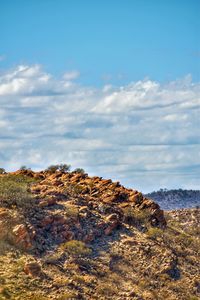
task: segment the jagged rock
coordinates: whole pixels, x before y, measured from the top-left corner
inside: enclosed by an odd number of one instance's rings
[[[119,219],[119,215],[115,213],[111,214],[110,215],[106,217],[106,221],[109,222],[113,222],[117,221],[118,223]]]
[[[13,232],[15,239],[15,243],[20,245],[27,250],[33,247],[31,241],[30,236],[26,227],[24,224],[20,224],[15,226],[12,232]],[[34,234],[33,235],[34,237]]]
[[[106,218],[106,220],[108,223],[108,225],[104,232],[106,236],[107,235],[109,235],[113,232],[114,228],[115,230],[120,223],[119,216],[120,215],[118,215],[115,213],[114,213],[110,215]]]
[[[46,200],[44,200],[39,203],[39,207],[42,207],[40,208],[48,206],[48,201]]]

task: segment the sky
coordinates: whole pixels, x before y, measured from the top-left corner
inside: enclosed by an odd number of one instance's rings
[[[97,175],[121,181],[125,185],[146,192],[163,188],[176,188],[199,189],[200,183],[200,53],[200,0],[111,0],[107,1],[77,0],[34,0],[0,1],[0,166],[12,171],[23,165],[39,170],[55,163],[70,163],[74,168],[82,167],[91,175]]]

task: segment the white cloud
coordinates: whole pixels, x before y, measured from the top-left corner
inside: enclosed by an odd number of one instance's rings
[[[0,165],[9,169],[13,169],[25,164],[34,168],[43,168],[52,163],[65,162],[70,163],[75,167],[83,167],[90,173],[121,180],[128,185],[145,191],[162,187],[197,187],[199,183],[200,139],[199,122],[200,104],[200,83],[193,83],[190,76],[165,84],[146,79],[120,87],[114,87],[108,84],[100,89],[77,85],[73,81],[80,73],[76,71],[66,73],[63,78],[58,79],[47,73],[38,65],[32,66],[20,66],[0,76]]]
[[[63,77],[65,80],[70,81],[76,79],[80,76],[80,72],[76,70],[71,70],[73,71],[67,72],[63,75]]]

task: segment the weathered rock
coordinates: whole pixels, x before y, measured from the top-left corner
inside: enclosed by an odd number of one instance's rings
[[[33,277],[37,277],[41,276],[42,272],[41,267],[37,262],[29,262],[31,263],[26,263],[24,267],[24,272],[28,275],[32,276]]]
[[[19,224],[14,227],[13,231],[12,231],[15,238],[15,243],[18,244],[24,248],[28,250],[29,249],[33,246],[32,245],[31,241],[30,236],[26,227],[24,224]]]
[[[74,235],[73,231],[65,230],[67,231],[64,231],[62,232],[62,236],[65,240],[70,241],[68,240],[73,240],[74,239]]]

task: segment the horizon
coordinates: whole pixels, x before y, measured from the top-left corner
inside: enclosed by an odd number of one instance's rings
[[[0,1],[0,84],[0,166],[10,171],[24,165],[38,171],[52,164],[67,163],[76,168],[81,167],[91,176],[95,175],[121,182],[124,185],[146,193],[164,188],[171,189],[187,189],[199,190],[200,182],[200,121],[199,117],[200,107],[200,2],[196,0],[157,1],[135,0],[94,2],[90,0],[59,1],[45,0],[26,1],[20,0],[15,2],[9,1]]]

